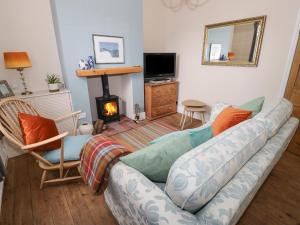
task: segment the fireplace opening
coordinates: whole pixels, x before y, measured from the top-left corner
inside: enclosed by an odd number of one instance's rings
[[[105,116],[113,116],[117,114],[118,112],[118,107],[116,102],[108,102],[104,104],[104,112]]]
[[[108,79],[108,75],[103,75],[105,76],[101,76],[102,81],[103,95],[102,97],[96,97],[96,104],[98,116],[98,118],[102,120],[106,123],[118,120],[120,121],[119,102],[119,97],[115,95],[110,95]]]
[[[103,120],[105,122],[111,122],[116,120],[120,120],[119,107],[119,97],[111,94],[109,98],[99,97],[96,98],[96,104],[98,116],[98,118]]]

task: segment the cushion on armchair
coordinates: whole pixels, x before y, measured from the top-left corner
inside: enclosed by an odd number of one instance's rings
[[[64,161],[75,161],[80,159],[80,154],[81,150],[85,144],[91,136],[92,135],[79,135],[77,136],[68,136],[64,138]],[[43,158],[54,164],[56,164],[60,162],[60,155],[61,151],[60,149],[56,149],[56,150],[46,152],[43,156]]]
[[[45,118],[40,116],[32,115],[24,113],[18,113],[18,117],[23,137],[24,143],[27,145],[36,143],[56,136],[60,134],[59,133],[55,123],[53,120]],[[54,150],[61,147],[61,140],[58,140],[53,142],[33,149],[33,151],[41,152],[45,151]]]

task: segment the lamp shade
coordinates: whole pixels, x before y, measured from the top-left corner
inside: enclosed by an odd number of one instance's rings
[[[8,69],[14,69],[23,68],[27,68],[32,66],[31,62],[26,52],[4,52],[3,55],[4,55],[4,59],[5,67]]]

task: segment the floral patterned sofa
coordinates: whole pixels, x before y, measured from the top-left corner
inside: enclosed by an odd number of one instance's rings
[[[182,156],[175,162],[170,170],[167,183],[154,183],[133,168],[127,166],[121,162],[117,163],[112,169],[109,180],[109,185],[105,193],[105,200],[120,225],[175,225],[179,224],[186,225],[215,225],[236,224],[262,184],[287,147],[298,126],[298,119],[291,117],[292,107],[291,103],[283,99],[266,113],[261,113],[251,119],[229,129],[205,143],[193,149]],[[245,150],[235,159],[229,160],[232,164],[227,164],[220,170],[223,160],[229,153],[241,148]],[[204,169],[207,173],[209,184],[200,193],[196,186],[202,178]],[[207,161],[203,160],[203,154],[207,151],[215,152],[206,157]],[[246,156],[250,150],[254,153],[248,160]],[[242,167],[236,166],[242,162]],[[220,173],[215,177],[217,171]],[[192,195],[187,196],[191,191]],[[220,169],[214,171],[216,167]]]

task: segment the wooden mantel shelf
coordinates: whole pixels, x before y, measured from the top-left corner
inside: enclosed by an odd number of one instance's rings
[[[139,73],[143,71],[143,68],[140,66],[134,66],[132,67],[122,67],[106,68],[86,70],[76,70],[76,75],[80,77],[91,77],[107,75],[125,75],[135,73]]]

